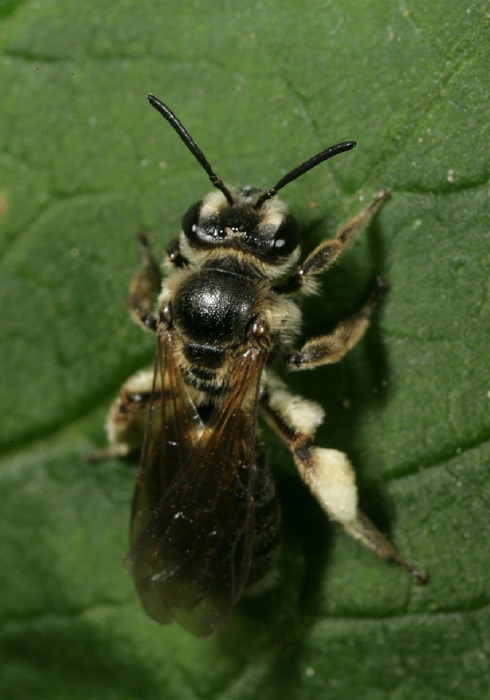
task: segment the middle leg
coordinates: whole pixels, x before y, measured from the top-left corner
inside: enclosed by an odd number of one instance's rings
[[[331,334],[315,337],[308,340],[300,350],[291,353],[287,359],[287,364],[290,369],[308,369],[325,364],[335,363],[342,359],[346,353],[359,342],[368,328],[370,317],[376,305],[389,286],[388,282],[382,278],[377,277],[373,289],[368,299],[360,310],[339,324]]]

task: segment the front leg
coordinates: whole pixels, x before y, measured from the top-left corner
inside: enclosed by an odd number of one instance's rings
[[[167,247],[166,251],[167,259],[172,265],[178,269],[188,267],[189,262],[182,254],[180,250],[180,239],[178,235],[171,241]]]
[[[369,319],[376,305],[389,286],[388,282],[382,278],[376,278],[374,286],[369,298],[360,310],[339,324],[331,334],[315,337],[307,341],[301,350],[291,353],[287,359],[289,369],[309,369],[320,365],[338,362],[351,349],[361,340],[369,325]]]
[[[390,196],[390,191],[385,189],[379,191],[371,203],[341,227],[334,238],[324,241],[313,250],[301,266],[288,277],[283,284],[274,289],[280,293],[290,293],[311,287],[312,277],[328,269],[332,264],[344,251],[357,234],[366,226],[382,205]]]
[[[320,505],[332,520],[339,522],[350,535],[382,558],[392,562],[403,568],[411,574],[417,583],[426,583],[427,574],[418,570],[404,558],[358,507],[358,495],[354,471],[347,456],[338,450],[317,447],[312,445],[315,432],[323,419],[323,411],[317,404],[291,394],[280,380],[273,376],[269,380],[261,401],[269,423],[291,450],[298,472]]]
[[[139,232],[138,239],[142,249],[143,256],[142,263],[132,278],[129,289],[128,304],[128,309],[130,314],[134,321],[140,325],[146,330],[156,331],[157,326],[157,322],[153,314],[153,308],[156,297],[160,290],[162,278],[160,269],[152,254],[147,232]]]

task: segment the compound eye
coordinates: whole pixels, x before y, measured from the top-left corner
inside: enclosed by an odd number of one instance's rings
[[[277,230],[271,242],[271,248],[273,253],[281,256],[290,254],[297,248],[300,242],[300,231],[298,223],[294,216],[288,214]]]
[[[186,237],[190,238],[195,236],[198,223],[199,219],[200,210],[202,202],[200,201],[190,207],[184,215],[182,221],[182,228]]]

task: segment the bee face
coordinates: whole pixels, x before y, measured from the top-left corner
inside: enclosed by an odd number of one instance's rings
[[[212,192],[189,208],[183,218],[182,225],[182,234],[185,239],[182,243],[196,252],[230,248],[252,256],[262,263],[272,266],[283,266],[291,258],[297,258],[294,254],[300,247],[300,231],[298,223],[279,199],[268,200],[257,206],[257,202],[264,191],[254,188],[246,187],[239,189],[229,189],[234,201],[230,203],[220,191]]]

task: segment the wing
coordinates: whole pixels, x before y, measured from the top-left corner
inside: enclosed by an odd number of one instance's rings
[[[223,397],[204,427],[200,422],[199,416],[189,397],[173,353],[170,336],[165,341],[165,356],[158,352],[154,392],[160,399],[159,431],[149,425],[134,501],[129,562],[139,595],[147,613],[157,622],[164,623],[175,620],[196,636],[210,636],[222,626],[243,593],[251,565],[255,532],[255,507],[254,499],[257,411],[261,373],[267,358],[267,350],[248,345],[238,354],[231,377],[231,391]]]
[[[192,455],[197,442],[197,437],[205,428],[184,383],[174,355],[173,334],[169,329],[158,341],[153,383],[144,440],[133,499],[131,519],[130,542],[134,542],[146,526],[153,511],[177,474]]]

